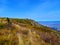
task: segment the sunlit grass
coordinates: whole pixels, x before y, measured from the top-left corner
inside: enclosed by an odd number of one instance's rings
[[[0,45],[51,45],[51,44],[55,44],[55,43],[58,44],[57,41],[60,38],[60,33],[56,31],[53,30],[45,26],[39,24],[34,21],[29,19],[12,19],[11,17],[10,20],[11,21],[11,26],[9,27],[8,24],[10,24],[7,22],[7,20],[4,20],[4,18],[2,18],[3,19],[2,22],[4,21],[6,21],[6,23],[3,24],[3,23],[0,23]],[[50,42],[47,42],[48,39],[50,39],[49,41],[51,40],[54,40]],[[41,38],[45,36],[45,39]],[[55,42],[52,42],[55,41]],[[6,18],[5,19],[6,19]],[[51,39],[50,38],[51,38]]]

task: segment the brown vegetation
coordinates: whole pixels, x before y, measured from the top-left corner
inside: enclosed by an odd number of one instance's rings
[[[60,45],[60,32],[53,30],[45,26],[41,25],[34,21],[29,19],[20,19],[6,18],[0,18],[0,45]],[[4,22],[5,22],[5,23],[4,24]]]

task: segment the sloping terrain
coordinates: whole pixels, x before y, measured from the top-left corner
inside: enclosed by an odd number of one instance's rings
[[[0,45],[60,45],[60,32],[59,32],[55,30],[53,30],[47,27],[40,24],[39,24],[33,20],[29,19],[21,19],[7,18],[0,18]]]

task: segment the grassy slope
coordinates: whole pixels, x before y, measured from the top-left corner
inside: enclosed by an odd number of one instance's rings
[[[0,18],[0,45],[60,45],[60,32],[58,32],[47,27],[39,24],[36,22],[30,19],[18,19],[10,18],[9,21],[10,19],[10,23],[8,22],[6,18]]]

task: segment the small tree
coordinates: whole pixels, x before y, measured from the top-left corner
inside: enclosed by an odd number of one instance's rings
[[[11,29],[11,23],[9,18],[7,18],[8,24],[8,28]]]
[[[10,19],[8,17],[7,19],[8,23],[10,23]]]

